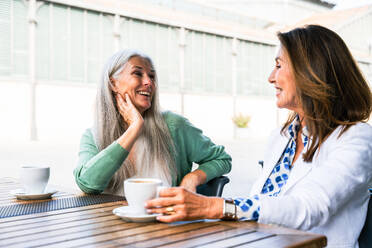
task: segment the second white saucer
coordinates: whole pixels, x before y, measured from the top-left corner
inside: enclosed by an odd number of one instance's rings
[[[161,214],[137,214],[132,212],[129,206],[122,206],[124,207],[115,208],[113,211],[114,214],[118,216],[124,220],[128,222],[151,222],[155,221],[157,216]]]
[[[23,188],[18,188],[20,189],[16,189],[9,192],[18,199],[21,200],[39,200],[51,198],[51,196],[57,192],[57,190],[51,189],[46,189],[44,193],[36,194],[27,194]]]

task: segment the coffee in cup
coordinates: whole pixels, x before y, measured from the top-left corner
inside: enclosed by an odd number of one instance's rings
[[[45,190],[49,180],[50,172],[50,167],[46,166],[22,165],[20,169],[20,182],[23,186],[26,194],[40,194],[44,193]]]
[[[124,181],[124,191],[126,199],[130,208],[132,213],[139,214],[147,214],[145,206],[146,201],[157,197],[158,192],[162,185],[162,181],[158,179],[152,178],[132,178]]]

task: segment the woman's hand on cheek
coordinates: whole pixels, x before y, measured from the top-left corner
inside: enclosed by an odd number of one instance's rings
[[[222,216],[223,198],[217,198],[207,197],[191,192],[184,188],[180,187],[175,187],[171,188],[163,189],[160,193],[160,197],[149,201],[146,203],[146,207],[149,213],[158,213],[163,214],[157,217],[157,220],[164,222],[171,222],[185,220],[190,220],[210,218],[219,218]],[[221,210],[219,207],[220,204]]]
[[[128,94],[126,92],[125,94],[125,98],[120,94],[116,94],[116,98],[118,106],[119,111],[125,122],[130,126],[134,124],[134,125],[138,125],[142,126],[143,122],[143,118],[142,116],[137,109],[133,104]]]
[[[123,119],[128,126],[124,133],[119,137],[117,141],[122,147],[128,151],[130,151],[133,145],[136,141],[142,130],[144,121],[140,113],[132,103],[128,95],[129,94],[125,94],[125,99],[119,94],[116,95],[117,105],[120,113]]]

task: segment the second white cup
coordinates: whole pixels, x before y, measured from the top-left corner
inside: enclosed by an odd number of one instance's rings
[[[45,193],[45,190],[49,180],[50,174],[50,167],[46,166],[45,166],[44,166],[23,165],[20,169],[20,182],[23,186],[26,194],[40,194]]]
[[[146,209],[144,206],[146,201],[157,197],[158,192],[162,187],[162,181],[158,179],[152,178],[132,178],[124,181],[124,190],[126,199],[130,208],[133,213],[138,214],[147,214]]]

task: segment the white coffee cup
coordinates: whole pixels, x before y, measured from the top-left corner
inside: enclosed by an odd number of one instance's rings
[[[45,190],[49,180],[50,172],[50,167],[46,166],[23,165],[22,165],[20,169],[20,182],[23,186],[26,194],[40,194],[44,193]]]
[[[137,214],[147,214],[146,208],[144,207],[146,201],[157,197],[159,189],[163,188],[161,179],[149,178],[132,178],[124,181],[124,190],[125,196],[132,213]]]

